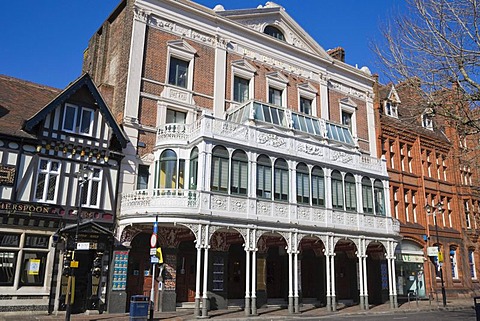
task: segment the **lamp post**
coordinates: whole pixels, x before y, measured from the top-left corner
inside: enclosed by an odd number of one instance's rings
[[[71,262],[75,262],[75,254],[78,241],[79,227],[81,219],[82,203],[83,189],[84,185],[88,180],[88,174],[94,170],[89,165],[81,165],[79,171],[76,175],[78,179],[78,187],[77,202],[78,200],[77,211],[76,226],[73,251],[71,258]],[[72,282],[74,282],[75,270],[78,266],[73,266],[70,263],[70,272],[68,276],[67,286],[67,290],[65,298],[66,302],[66,308],[65,321],[70,321],[71,313],[71,294]]]
[[[439,212],[440,214],[443,213],[443,204],[444,203],[440,202],[433,206],[427,204],[425,207],[427,214],[428,215],[432,214],[434,218],[434,222],[438,252],[437,261],[439,266],[439,270],[441,283],[441,287],[442,297],[443,307],[445,307],[447,303],[446,300],[446,293],[444,284],[442,263],[440,261],[441,247],[440,247],[437,222],[436,213]]]

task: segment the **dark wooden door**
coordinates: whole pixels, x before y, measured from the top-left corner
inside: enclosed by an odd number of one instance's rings
[[[228,299],[241,299],[245,297],[245,258],[245,253],[241,247],[235,247],[232,245],[230,250],[228,262]]]
[[[267,298],[282,298],[282,290],[283,282],[288,282],[288,278],[283,278],[284,273],[283,272],[283,266],[282,257],[278,257],[268,258],[267,261]]]
[[[177,294],[177,302],[195,302],[195,292],[196,270],[196,257],[194,252],[183,252],[178,255],[178,260],[177,264],[178,268],[177,273],[177,282],[176,286]]]

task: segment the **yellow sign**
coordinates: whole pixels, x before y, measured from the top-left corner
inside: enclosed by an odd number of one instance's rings
[[[79,264],[79,261],[74,261],[73,259],[70,263],[70,267],[73,268],[78,268]]]
[[[28,275],[39,275],[40,265],[40,259],[29,259],[28,271]]]
[[[438,262],[442,263],[443,262],[444,262],[443,254],[440,250],[438,253]]]
[[[156,249],[156,256],[157,256],[159,260],[158,263],[161,263],[159,264],[163,263],[163,257],[161,248],[160,247]]]

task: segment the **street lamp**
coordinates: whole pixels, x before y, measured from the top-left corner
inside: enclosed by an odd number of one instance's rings
[[[66,308],[65,321],[70,321],[71,313],[71,294],[72,282],[74,279],[75,274],[75,270],[78,266],[72,265],[73,262],[75,262],[75,255],[78,241],[79,227],[81,220],[83,189],[85,183],[88,182],[88,174],[93,172],[93,167],[86,165],[81,165],[79,171],[76,175],[78,179],[78,190],[77,199],[78,203],[77,208],[77,213],[76,226],[73,250],[71,254],[71,260],[67,284],[67,290],[65,298],[66,302]],[[69,251],[67,249],[67,254]]]
[[[425,207],[427,214],[428,215],[432,214],[434,218],[434,223],[436,235],[436,239],[438,251],[437,261],[439,265],[439,269],[441,284],[441,288],[443,305],[445,308],[446,304],[446,295],[444,283],[443,274],[442,264],[440,261],[439,256],[441,253],[441,249],[439,241],[438,229],[436,213],[438,212],[438,213],[442,214],[444,210],[443,208],[443,204],[444,203],[440,202],[435,205],[432,206],[427,204]]]

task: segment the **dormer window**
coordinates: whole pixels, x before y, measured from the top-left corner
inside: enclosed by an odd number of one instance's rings
[[[268,26],[264,29],[264,33],[280,40],[285,41],[285,37],[283,33],[277,28],[273,26]]]
[[[422,126],[427,129],[432,130],[433,130],[433,120],[431,115],[427,114],[423,114],[422,117]]]
[[[385,114],[391,117],[399,118],[398,117],[398,113],[397,104],[393,102],[389,101],[386,101],[385,104]]]

